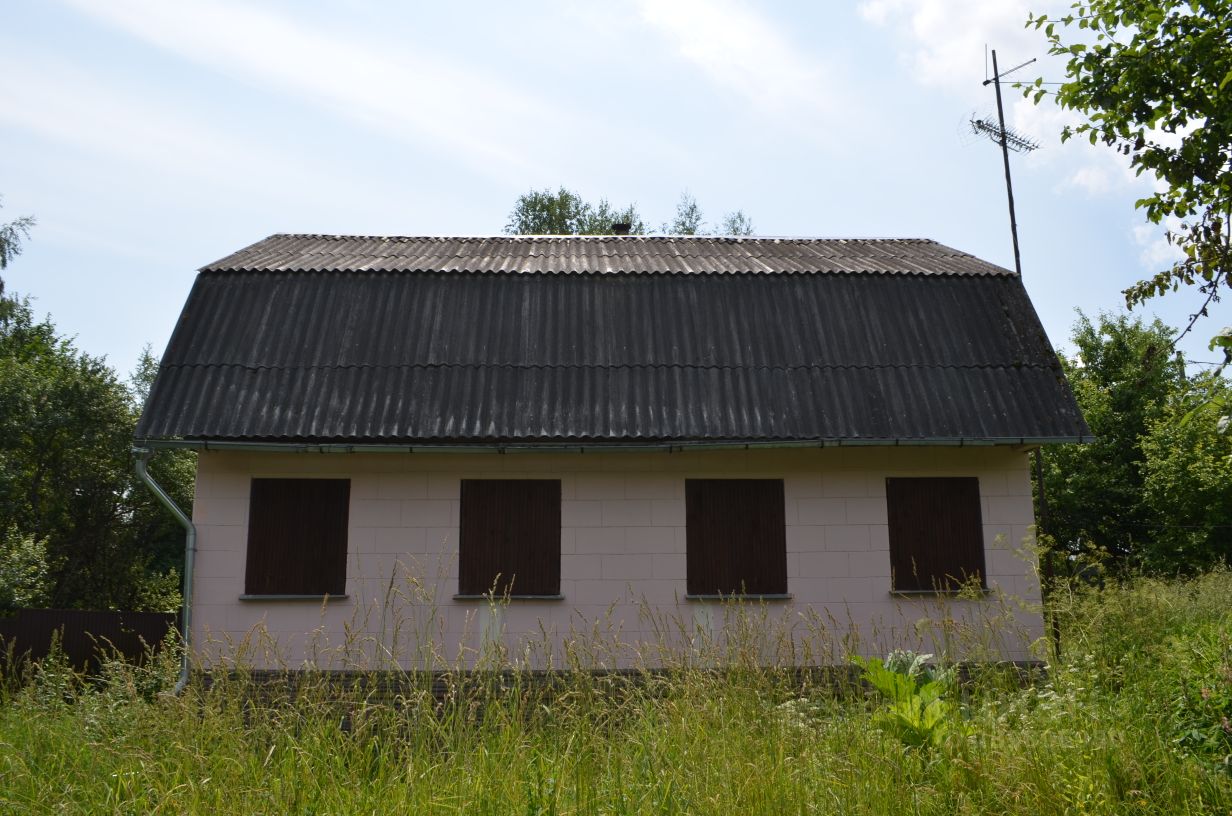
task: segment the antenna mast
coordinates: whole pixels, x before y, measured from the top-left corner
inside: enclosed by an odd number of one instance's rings
[[[993,78],[984,80],[983,85],[994,84],[996,93],[998,121],[996,126],[984,119],[979,120],[972,118],[971,123],[974,132],[986,135],[999,143],[1002,149],[1015,264],[1015,269],[1021,279],[1022,272],[1014,201],[1008,152],[1011,147],[1018,152],[1030,152],[1039,146],[1025,137],[1007,130],[1005,125],[1000,78],[1036,61],[1033,59],[1012,68],[1001,74],[998,69],[996,49],[991,52],[993,71]]]

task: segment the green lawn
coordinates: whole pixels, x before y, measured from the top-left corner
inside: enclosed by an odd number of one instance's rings
[[[113,669],[103,681],[89,684],[53,666],[0,702],[0,813],[437,813],[992,814],[1206,814],[1232,811],[1232,723],[1232,574],[1220,572],[1189,581],[1150,581],[1067,597],[1059,604],[1066,654],[1037,685],[1023,689],[995,671],[974,679],[961,695],[948,691],[944,734],[927,747],[911,747],[885,726],[887,703],[873,692],[804,684],[775,669],[680,670],[614,691],[589,674],[571,675],[550,693],[525,687],[504,693],[452,695],[442,706],[429,693],[409,693],[395,704],[338,699],[309,688],[292,701],[254,703],[239,679],[174,697],[157,693],[168,671]]]

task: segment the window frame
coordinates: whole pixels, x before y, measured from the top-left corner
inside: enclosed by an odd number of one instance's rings
[[[346,599],[347,561],[349,550],[349,535],[351,480],[346,478],[282,477],[251,477],[250,484],[243,592],[239,600],[315,600],[325,598]],[[292,492],[293,485],[305,488],[298,496]],[[305,540],[316,553],[303,549]]]
[[[886,477],[886,497],[889,546],[891,593],[895,595],[958,595],[973,589],[972,577],[978,577],[978,591],[987,592],[987,561],[984,541],[982,500],[979,478],[974,476],[941,476],[937,477]],[[926,526],[918,520],[927,514],[934,520]],[[929,575],[919,575],[919,564],[924,564]]]
[[[558,479],[461,479],[459,489],[458,573],[456,600],[498,599],[521,600],[561,600],[562,526],[562,481]],[[518,571],[530,577],[519,586]],[[501,490],[509,490],[508,495],[500,496]],[[528,552],[528,541],[535,549]],[[512,588],[505,578],[512,577]]]
[[[697,478],[685,480],[686,556],[686,600],[728,599],[765,600],[790,600],[786,550],[786,505],[784,480],[780,478]],[[750,511],[764,515],[751,519],[745,514]],[[742,499],[752,503],[741,508]],[[770,552],[769,561],[763,556]]]

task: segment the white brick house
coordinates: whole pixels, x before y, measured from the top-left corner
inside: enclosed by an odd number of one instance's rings
[[[468,665],[495,644],[537,666],[563,663],[567,643],[598,626],[621,645],[597,661],[607,666],[655,662],[664,639],[681,649],[690,635],[723,639],[733,597],[784,639],[775,658],[814,663],[836,659],[840,646],[870,652],[894,645],[1022,660],[1041,631],[1031,540],[1033,516],[1027,452],[1040,444],[1081,440],[1088,433],[1017,275],[931,242],[607,237],[595,238],[402,239],[275,236],[202,270],[168,349],[137,433],[144,447],[192,446],[200,451],[192,519],[197,537],[191,596],[193,649],[210,666],[259,634],[258,663],[348,669],[357,656],[421,666],[425,649]],[[947,644],[957,626],[967,640]]]

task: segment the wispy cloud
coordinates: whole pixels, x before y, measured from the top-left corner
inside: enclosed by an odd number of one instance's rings
[[[1180,219],[1169,219],[1168,225],[1140,224],[1132,227],[1132,235],[1135,243],[1139,248],[1139,262],[1144,269],[1155,270],[1161,269],[1182,259],[1184,255],[1178,248],[1167,240],[1166,231],[1180,229]]]
[[[535,140],[531,123],[553,122],[556,127],[568,126],[569,114],[493,76],[468,70],[435,53],[426,54],[405,44],[389,49],[378,42],[350,40],[342,31],[317,29],[288,15],[226,1],[180,0],[172,4],[157,0],[110,0],[106,3],[66,0],[79,11],[178,56],[248,83],[310,104],[394,138],[424,144],[437,154],[446,154],[482,172],[507,179],[533,168],[544,156],[543,139]]]
[[[248,188],[272,182],[289,183],[304,177],[304,167],[285,151],[273,151],[246,139],[238,138],[204,120],[122,90],[82,70],[8,48],[0,56],[0,93],[7,103],[0,107],[0,120],[57,144],[74,147],[106,160],[166,178],[181,180],[189,178],[215,186],[239,181]]]
[[[868,23],[888,29],[904,47],[902,61],[912,80],[922,86],[941,89],[973,106],[980,115],[996,111],[991,88],[981,85],[986,76],[991,76],[992,66],[984,64],[986,49],[997,49],[1002,73],[1033,57],[1039,61],[1013,74],[1011,79],[1029,81],[1042,74],[1047,80],[1063,77],[1063,63],[1047,54],[1047,45],[1041,33],[1025,27],[1026,20],[1037,5],[1025,0],[863,0],[858,11]],[[1125,157],[1101,145],[1091,145],[1082,137],[1060,146],[1059,136],[1064,127],[1078,125],[1084,118],[1075,111],[1062,109],[1046,100],[1038,106],[1023,98],[1020,91],[1003,85],[1008,125],[1044,146],[1025,160],[1028,168],[1048,167],[1061,178],[1053,189],[1064,196],[1076,190],[1090,197],[1124,194],[1128,190],[1144,187],[1145,181],[1136,177]]]
[[[858,7],[861,15],[872,24],[890,28],[909,46],[902,56],[915,81],[925,85],[946,87],[972,99],[983,99],[986,95],[980,85],[984,75],[985,46],[998,50],[1002,71],[1040,54],[1043,40],[1035,33],[1024,30],[1024,24],[1033,6],[1025,0],[865,0]]]
[[[802,49],[785,33],[751,8],[728,0],[674,0],[670,2],[635,0],[640,18],[667,40],[679,57],[696,67],[716,86],[739,97],[759,110],[811,119],[836,113],[840,110],[838,84],[835,80],[835,66]]]
[[[1112,186],[1112,180],[1106,168],[1095,165],[1089,165],[1078,168],[1064,183],[1062,187],[1073,187],[1084,191],[1089,195],[1098,195],[1107,192]]]

